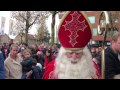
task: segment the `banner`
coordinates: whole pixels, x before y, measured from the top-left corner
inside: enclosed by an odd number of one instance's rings
[[[9,22],[9,34],[12,35],[13,29],[13,20],[10,19]]]
[[[5,17],[1,17],[1,32],[0,33],[3,34],[5,30],[5,24],[6,18]]]

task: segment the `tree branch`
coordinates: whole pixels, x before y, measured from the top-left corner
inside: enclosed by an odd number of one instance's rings
[[[19,13],[20,18],[21,16],[26,22],[27,19]]]
[[[35,22],[37,19],[39,15],[37,15],[33,22],[28,26],[32,26]]]

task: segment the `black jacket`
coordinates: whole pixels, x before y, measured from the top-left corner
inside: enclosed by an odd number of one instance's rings
[[[35,66],[32,70],[33,72],[31,78],[32,79],[41,79],[42,77],[42,72],[39,66]]]
[[[41,67],[44,67],[44,56],[43,55],[39,55],[33,54],[32,57],[33,58],[37,60],[37,63],[39,63],[43,66]]]
[[[112,49],[109,47],[105,50],[105,79],[113,79],[114,75],[120,74],[120,62],[118,58],[118,54],[114,53]]]
[[[29,58],[25,58],[21,63],[22,67],[22,71],[25,72],[30,72],[28,71],[32,70],[32,66],[34,62],[32,61],[34,61],[32,57],[27,57]]]

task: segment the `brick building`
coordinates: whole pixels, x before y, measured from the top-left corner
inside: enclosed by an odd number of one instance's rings
[[[21,34],[20,33],[15,37],[14,42],[15,43],[20,44],[21,43],[25,43],[25,33]],[[36,43],[36,39],[35,38],[32,34],[28,34],[28,44],[31,45]]]
[[[88,18],[90,21],[90,22],[92,25],[93,31],[92,29],[93,36],[91,42],[93,44],[99,44],[101,46],[102,43],[104,39],[104,35],[99,35],[98,32],[98,27],[99,21],[102,11],[86,11],[85,13],[87,14]],[[111,40],[111,36],[117,31],[119,31],[120,27],[120,23],[118,22],[120,22],[119,17],[118,15],[115,19],[116,19],[115,24],[113,24],[115,28],[113,29],[108,30],[107,35],[106,41],[106,45],[109,45]],[[111,12],[114,13],[116,12]]]
[[[7,43],[11,40],[9,36],[6,34],[2,34],[4,35],[0,35],[0,43]]]

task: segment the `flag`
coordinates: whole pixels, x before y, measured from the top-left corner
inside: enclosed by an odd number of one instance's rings
[[[13,31],[13,20],[10,19],[9,22],[9,34],[11,35]]]
[[[0,33],[3,34],[5,30],[5,24],[6,18],[5,17],[1,17],[1,32]]]

